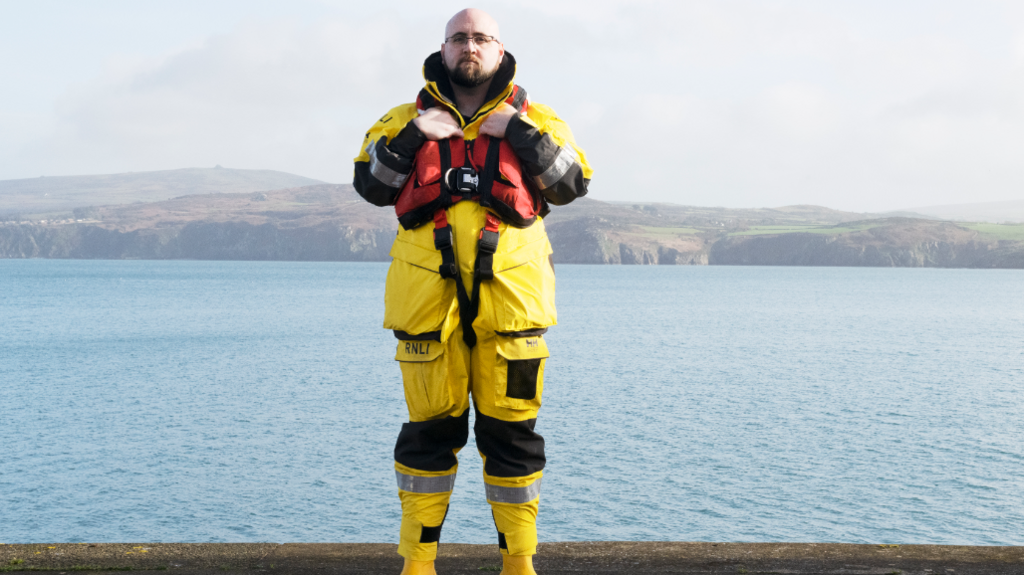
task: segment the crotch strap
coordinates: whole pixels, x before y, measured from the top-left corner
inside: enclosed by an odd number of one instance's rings
[[[498,244],[500,219],[487,211],[485,227],[479,233],[471,297],[467,292],[461,278],[461,272],[455,257],[453,246],[453,230],[447,219],[446,211],[442,209],[434,213],[434,242],[442,257],[442,263],[439,269],[440,277],[455,280],[460,319],[463,327],[463,339],[469,348],[476,346],[477,338],[473,325],[479,311],[479,292],[481,282],[494,278],[493,257]]]

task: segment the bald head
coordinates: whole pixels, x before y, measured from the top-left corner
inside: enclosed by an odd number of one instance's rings
[[[445,29],[445,38],[448,38],[455,34],[460,33],[470,36],[480,34],[491,36],[495,38],[500,38],[499,28],[497,22],[488,14],[481,10],[473,8],[467,8],[455,14],[448,22]]]
[[[456,13],[448,22],[445,33],[445,41],[441,46],[441,56],[453,85],[458,88],[473,89],[478,88],[485,93],[502,60],[505,53],[499,38],[499,30],[496,21],[489,15],[481,10],[469,8]],[[474,40],[485,36],[492,37],[497,41],[483,39],[479,42]],[[462,40],[448,41],[457,34]]]

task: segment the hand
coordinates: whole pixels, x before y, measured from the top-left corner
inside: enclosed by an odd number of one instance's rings
[[[507,103],[503,103],[486,117],[479,129],[479,133],[485,135],[497,138],[504,138],[506,129],[510,120],[518,114],[517,110]]]
[[[412,121],[420,131],[425,135],[428,140],[444,140],[455,136],[462,137],[464,136],[457,121],[451,115],[448,111],[440,107],[434,107],[429,109]]]

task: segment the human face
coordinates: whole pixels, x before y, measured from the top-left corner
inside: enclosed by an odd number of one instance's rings
[[[481,46],[471,41],[460,46],[454,42],[448,41],[442,44],[441,51],[443,61],[453,83],[464,88],[475,88],[484,84],[494,76],[502,60],[505,50],[500,42],[496,40]],[[465,14],[463,18],[457,17],[452,20],[446,30],[447,38],[460,33],[470,37],[481,35],[497,37],[496,25],[492,25],[493,19],[478,17],[474,18],[475,14]]]

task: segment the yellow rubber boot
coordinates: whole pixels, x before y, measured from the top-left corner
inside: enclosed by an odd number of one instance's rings
[[[503,555],[502,554],[503,564],[503,568],[500,575],[537,575],[534,569],[532,559],[532,555],[517,556]]]
[[[405,560],[402,572],[401,570],[401,575],[437,575],[434,566],[434,561],[418,561],[406,559]]]

